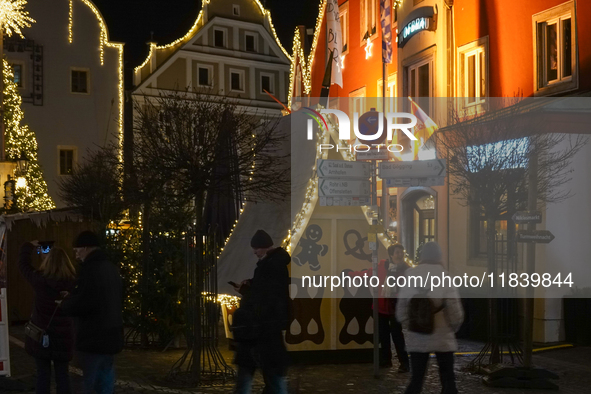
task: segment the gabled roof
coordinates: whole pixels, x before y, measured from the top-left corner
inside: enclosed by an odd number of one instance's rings
[[[205,27],[204,22],[205,15],[204,14],[205,7],[210,3],[224,0],[202,0],[202,7],[194,24],[184,36],[168,44],[162,45],[158,45],[155,43],[150,43],[150,49],[147,57],[144,62],[134,69],[134,75],[141,71],[145,67],[148,65],[155,53],[160,53],[164,54],[168,53],[167,59],[182,48],[186,44],[193,40],[201,29]],[[272,20],[270,12],[263,7],[259,0],[244,0],[254,2],[258,7],[264,20],[268,22],[270,31],[277,45],[289,61],[291,61],[292,57],[285,49],[282,45],[276,33]]]

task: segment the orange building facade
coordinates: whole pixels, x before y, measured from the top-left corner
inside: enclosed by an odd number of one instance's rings
[[[587,96],[591,94],[591,2],[580,0],[392,0],[393,62],[385,66],[386,97],[413,98],[438,125],[449,125],[449,111],[434,104],[438,98],[461,98],[464,108],[474,107],[477,112],[487,111],[493,98]],[[388,188],[388,201],[379,203],[397,241],[403,243],[412,258],[422,242],[434,240],[440,242],[449,270],[468,274],[485,265],[485,255],[474,252],[474,241],[480,235],[469,233],[473,230],[470,210],[455,202],[447,182],[442,186],[401,188]],[[383,66],[379,0],[339,0],[339,11],[342,34],[342,72],[343,86],[331,85],[329,93],[329,107],[346,105],[351,98],[382,97]],[[326,1],[320,0],[318,18],[307,54],[304,50],[303,29],[295,32],[290,88],[291,108],[295,111],[308,103],[306,97],[320,97],[328,58],[327,52]],[[564,339],[564,330],[559,300],[548,299],[540,301],[536,308],[534,340],[540,342],[552,342]],[[567,238],[547,247],[538,257],[539,265],[543,266],[545,259],[557,258],[572,259],[579,255]],[[556,217],[554,224],[557,229],[561,217],[567,218],[569,213],[561,207],[544,213],[548,218]],[[590,197],[590,187],[577,185],[573,190],[583,201]],[[591,227],[577,226],[578,233],[591,235]],[[362,101],[368,105],[359,112],[370,111],[372,100]],[[499,224],[499,233],[505,232],[507,222]],[[578,176],[583,179],[588,176],[587,172]],[[568,222],[560,224],[568,229]]]

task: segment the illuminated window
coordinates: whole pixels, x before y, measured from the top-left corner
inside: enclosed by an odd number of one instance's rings
[[[459,48],[459,60],[460,76],[459,78],[460,84],[459,88],[460,96],[465,98],[465,105],[471,105],[483,103],[488,94],[487,83],[488,85],[488,63],[487,59],[488,47],[488,37],[486,37],[465,45]]]
[[[551,94],[562,91],[578,88],[576,60],[576,22],[574,8],[574,2],[571,1],[533,16],[535,43],[536,93],[543,94]]]
[[[432,86],[433,74],[433,63],[432,59],[419,62],[412,65],[407,68],[407,93],[421,108],[429,116],[431,112],[431,100],[433,88]]]
[[[71,92],[76,93],[89,94],[89,71],[85,69],[81,69],[73,68],[71,71]]]
[[[363,87],[349,93],[349,101],[350,119],[354,119],[354,113],[358,113],[360,117],[365,112],[366,108],[366,87]]]
[[[396,72],[388,76],[386,90],[386,112],[396,112]],[[379,78],[377,86],[377,97],[383,97],[383,80]],[[382,100],[378,100],[377,104],[378,108],[378,111],[382,111],[382,107],[383,105]]]
[[[14,83],[19,87],[23,87],[23,65],[21,64],[14,64],[12,65],[14,78],[13,79]]]
[[[377,24],[378,0],[361,0],[360,5],[361,6],[360,31],[361,39],[362,43],[368,38],[372,38],[377,32]]]
[[[348,53],[349,45],[348,47],[349,37],[349,2],[347,1],[339,7],[339,15],[341,27],[342,39],[342,48],[341,55],[344,55]]]

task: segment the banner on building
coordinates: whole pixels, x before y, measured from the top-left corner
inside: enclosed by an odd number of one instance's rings
[[[392,63],[392,30],[391,26],[392,16],[391,17],[392,9],[391,0],[380,0],[380,13],[381,17],[382,39],[382,59],[383,63]]]
[[[336,84],[343,88],[341,63],[342,41],[342,36],[339,13],[338,0],[329,0],[326,7],[327,17],[327,30],[328,34],[327,39],[329,53],[331,53],[331,58],[329,61],[333,62],[331,73],[331,84]]]

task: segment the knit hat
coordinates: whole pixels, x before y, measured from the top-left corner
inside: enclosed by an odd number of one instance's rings
[[[427,261],[437,262],[442,263],[442,252],[440,247],[437,242],[428,242],[423,245],[421,250],[420,257],[420,262]]]
[[[274,245],[271,236],[263,230],[258,230],[255,234],[251,240],[251,247],[256,249],[260,249],[269,248]]]
[[[86,247],[96,247],[100,246],[98,237],[94,232],[90,231],[83,231],[78,235],[73,244],[73,248]]]

